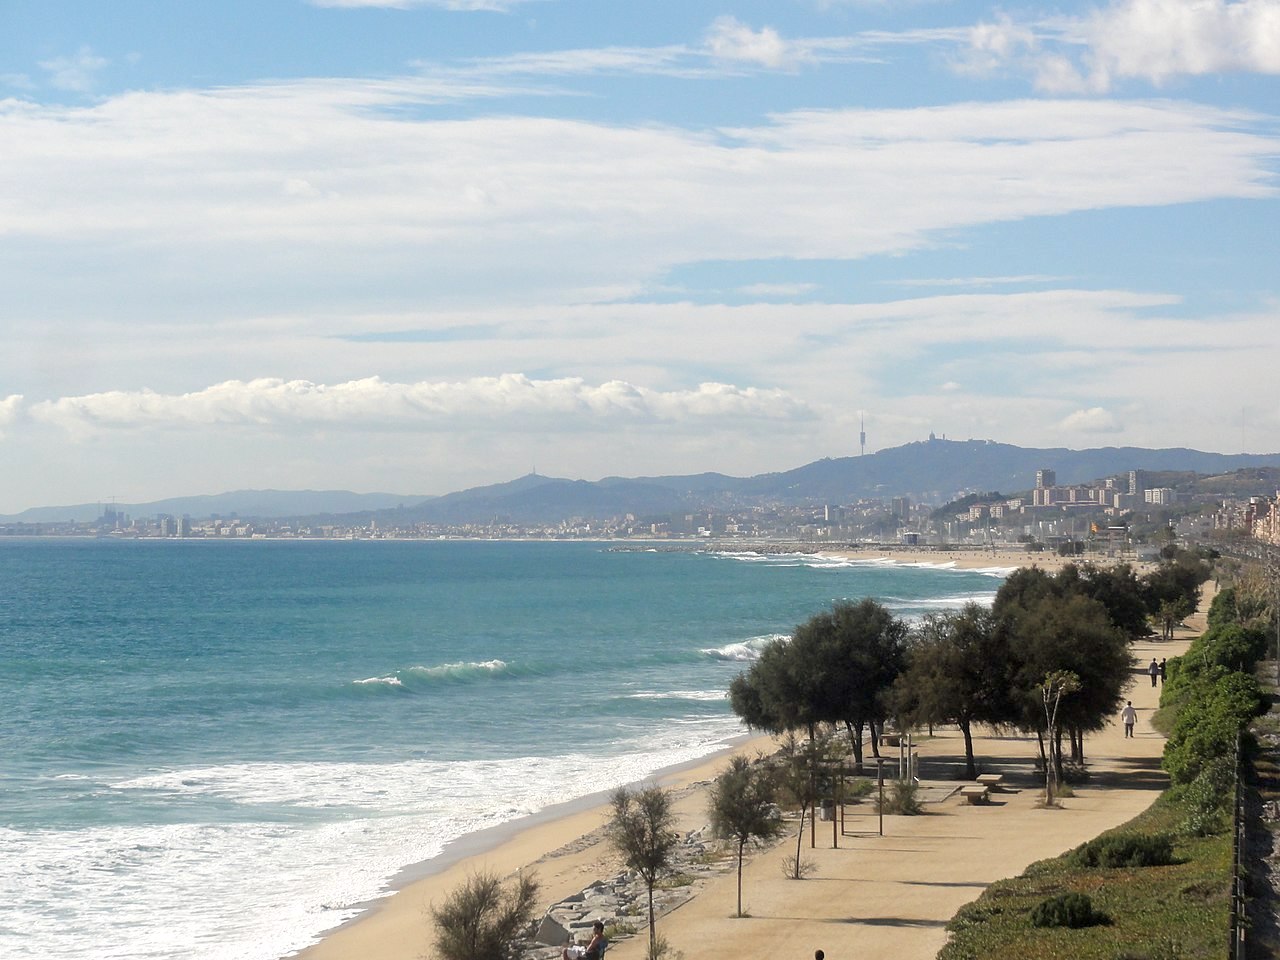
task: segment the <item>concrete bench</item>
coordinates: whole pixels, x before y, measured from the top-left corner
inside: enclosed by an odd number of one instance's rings
[[[991,789],[999,787],[1003,779],[1003,774],[992,773],[982,774],[976,777],[977,783]]]
[[[987,802],[989,788],[984,785],[969,785],[961,788],[959,792],[962,797],[970,804],[977,804]]]

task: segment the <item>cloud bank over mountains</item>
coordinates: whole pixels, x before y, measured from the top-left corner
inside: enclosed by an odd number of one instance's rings
[[[573,0],[311,0],[234,25],[204,0],[174,10],[169,26],[124,13],[111,31],[88,0],[64,4],[57,28],[32,0],[17,0],[9,19],[31,48],[0,81],[0,280],[7,294],[0,340],[0,448],[16,467],[0,483],[0,511],[40,499],[93,500],[104,481],[126,499],[160,498],[219,477],[219,486],[324,486],[444,490],[504,479],[552,457],[569,476],[722,470],[745,475],[850,452],[865,414],[873,447],[897,445],[935,432],[1037,446],[1106,443],[1258,450],[1280,434],[1280,397],[1272,386],[1280,295],[1274,280],[1280,57],[1280,0],[1111,0],[1052,13],[961,0],[947,4],[783,3],[772,8],[656,0],[643,13]]]
[[[660,392],[617,381],[592,386],[579,379],[536,381],[519,374],[454,383],[388,383],[377,377],[331,385],[266,378],[247,382],[229,381],[184,395],[165,395],[150,391],[116,391],[37,402],[24,409],[18,396],[0,402],[0,416],[13,421],[25,411],[33,421],[55,425],[73,432],[150,427],[178,428],[246,425],[286,431],[309,425],[397,431],[510,428],[519,425],[570,432],[586,429],[611,429],[623,424],[698,424],[700,429],[743,421],[808,419],[813,413],[785,392],[704,382],[694,390]]]

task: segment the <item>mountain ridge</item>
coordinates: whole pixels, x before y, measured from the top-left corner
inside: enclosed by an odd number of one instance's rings
[[[175,498],[115,507],[139,516],[165,513],[202,519],[213,513],[265,519],[370,515],[401,523],[468,524],[504,519],[516,522],[554,522],[572,518],[599,519],[630,514],[641,516],[776,503],[792,505],[851,502],[865,498],[906,496],[943,502],[962,492],[999,490],[1011,494],[1033,488],[1037,469],[1053,469],[1058,485],[1083,483],[1136,470],[1146,472],[1184,471],[1211,476],[1254,467],[1280,467],[1280,454],[1220,454],[1181,448],[1104,447],[1075,450],[1068,448],[1028,448],[986,440],[954,441],[932,437],[862,456],[820,459],[791,469],[738,478],[717,472],[631,477],[612,475],[593,481],[552,477],[531,473],[508,481],[460,490],[436,497],[338,491],[245,490],[213,495]],[[95,519],[101,515],[103,503],[61,507],[38,507],[0,519],[10,522],[47,522]]]

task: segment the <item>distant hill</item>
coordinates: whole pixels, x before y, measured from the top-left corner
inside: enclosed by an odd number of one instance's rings
[[[401,505],[416,505],[430,498],[382,493],[359,494],[348,491],[309,491],[244,490],[218,494],[175,498],[136,504],[115,502],[116,510],[137,517],[149,517],[159,514],[179,517],[188,515],[195,519],[204,519],[214,515],[264,519],[321,514],[345,514],[394,508]],[[104,503],[91,503],[67,506],[37,507],[10,516],[0,516],[0,522],[90,522],[102,516]]]
[[[905,496],[941,503],[970,492],[999,490],[1011,495],[1033,488],[1037,469],[1054,469],[1058,484],[1082,483],[1139,470],[1151,475],[1201,475],[1197,483],[1226,497],[1275,492],[1280,471],[1280,454],[1226,455],[1179,448],[1108,447],[1083,450],[1025,448],[991,441],[930,439],[884,450],[865,456],[820,460],[786,471],[741,478],[715,473],[628,478],[611,476],[594,482],[529,474],[511,481],[463,490],[434,498],[385,494],[357,494],[344,491],[241,491],[213,496],[180,498],[116,507],[137,517],[164,514],[202,518],[215,514],[255,518],[375,517],[399,525],[422,522],[456,525],[487,522],[550,523],[572,518],[603,519],[631,513],[641,518],[716,508],[735,508],[768,503],[799,505],[848,503],[864,498]],[[38,522],[94,519],[101,514],[101,504],[40,508],[0,520]]]
[[[397,519],[456,524],[509,520],[515,522],[547,522],[575,517],[604,518],[633,513],[641,517],[720,507],[745,506],[769,502],[792,504],[848,503],[862,498],[908,496],[943,502],[966,492],[1000,490],[1012,494],[1034,488],[1037,470],[1054,469],[1058,484],[1082,483],[1137,470],[1150,473],[1178,471],[1227,477],[1242,469],[1255,468],[1262,488],[1267,487],[1264,468],[1280,468],[1280,455],[1224,455],[1181,448],[1161,449],[1114,447],[1084,450],[1023,448],[989,441],[932,439],[883,450],[867,456],[819,460],[788,471],[741,478],[715,473],[628,478],[610,477],[594,482],[564,480],[531,474],[508,483],[473,488],[444,496],[397,515]]]

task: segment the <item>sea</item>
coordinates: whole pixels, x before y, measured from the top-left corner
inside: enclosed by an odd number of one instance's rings
[[[970,571],[780,554],[686,552],[581,542],[401,541],[264,541],[0,539],[0,955],[8,960],[159,958],[167,960],[278,960],[310,944],[390,892],[408,867],[421,869],[455,840],[721,752],[746,733],[727,705],[726,688],[766,645],[835,601],[874,597],[905,618],[992,599],[1007,570]]]

